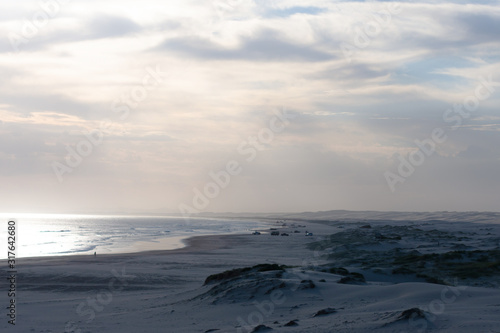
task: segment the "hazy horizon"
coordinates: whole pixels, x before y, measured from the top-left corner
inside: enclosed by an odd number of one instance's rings
[[[453,220],[454,218],[461,217],[465,220],[470,219],[471,222],[481,222],[473,220],[479,218],[480,220],[486,216],[488,220],[492,219],[496,221],[500,221],[495,218],[500,218],[500,211],[393,211],[371,210],[339,210],[306,211],[270,212],[245,212],[227,211],[219,212],[207,211],[201,212],[187,216],[178,211],[169,212],[153,211],[143,212],[145,211],[131,211],[127,212],[121,211],[106,211],[84,212],[73,211],[71,212],[33,212],[29,213],[23,212],[1,212],[0,216],[10,219],[21,219],[27,217],[31,218],[52,216],[56,217],[61,216],[76,216],[143,217],[171,217],[175,218],[179,217],[192,219],[202,218],[248,218],[291,219],[320,219],[333,220],[337,219],[366,220],[377,220],[381,218],[402,219],[407,220],[421,218],[428,216],[441,220]],[[460,216],[460,214],[470,214],[466,216]]]
[[[500,1],[414,1],[408,4],[391,1],[278,1],[242,0],[163,2],[148,0],[141,2],[108,0],[83,2],[52,0],[0,4],[0,45],[0,212],[35,213],[122,214],[195,214],[199,212],[292,213],[337,210],[399,212],[471,211],[498,212],[500,141]]]

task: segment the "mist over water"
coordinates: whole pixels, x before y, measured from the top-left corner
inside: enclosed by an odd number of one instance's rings
[[[242,233],[268,225],[264,222],[236,219],[193,218],[185,219],[181,217],[127,216],[75,215],[31,215],[25,215],[4,217],[5,222],[4,227],[0,231],[0,238],[7,240],[7,220],[15,218],[17,228],[16,236],[17,250],[17,257],[29,257],[63,255],[80,254],[91,254],[122,253],[137,252],[147,250],[163,250],[179,248],[184,246],[183,240],[191,236]],[[5,259],[7,253],[1,253],[0,258]]]

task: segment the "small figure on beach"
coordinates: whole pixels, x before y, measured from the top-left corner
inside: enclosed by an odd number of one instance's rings
[[[96,256],[96,252],[94,252],[94,256]]]

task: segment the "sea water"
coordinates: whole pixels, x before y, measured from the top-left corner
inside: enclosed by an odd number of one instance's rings
[[[44,215],[24,214],[26,215],[1,216],[0,238],[5,250],[0,252],[0,259],[5,259],[7,255],[7,229],[9,220],[16,219],[16,257],[26,257],[89,254],[129,253],[150,250],[166,250],[184,247],[184,240],[193,236],[245,233],[267,226],[266,222],[254,220],[238,219],[194,218],[159,216],[114,216],[92,215]]]

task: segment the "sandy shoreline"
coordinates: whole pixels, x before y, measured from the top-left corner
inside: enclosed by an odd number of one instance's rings
[[[45,262],[55,262],[59,261],[66,262],[85,262],[89,261],[96,262],[114,261],[137,257],[148,256],[154,256],[173,255],[181,253],[194,253],[202,251],[209,251],[222,248],[226,248],[240,244],[234,237],[245,236],[248,234],[226,234],[224,235],[204,235],[188,237],[181,242],[186,243],[182,248],[162,250],[151,250],[123,253],[112,253],[98,254],[97,256],[86,254],[84,255],[78,254],[51,256],[29,257],[24,257],[16,259],[20,265],[27,264]],[[7,259],[0,259],[0,265],[5,266]]]

